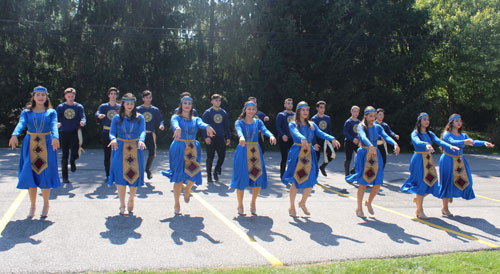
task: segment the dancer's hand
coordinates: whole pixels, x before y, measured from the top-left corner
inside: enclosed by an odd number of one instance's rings
[[[435,151],[432,145],[428,144],[426,146],[427,150],[431,153],[434,153]]]
[[[399,155],[400,151],[400,148],[398,144],[396,143],[394,147],[394,153],[397,155]]]
[[[207,137],[206,139],[205,137],[205,143],[208,145],[212,144],[211,143],[211,138]]]
[[[451,146],[450,150],[451,149],[453,151],[458,151],[461,149],[459,147],[455,146]]]
[[[466,139],[465,141],[464,139],[464,144],[469,146],[473,146],[474,145],[474,141],[471,139]]]
[[[340,142],[335,139],[333,140],[331,141],[333,142],[331,142],[334,148],[339,149],[340,149],[341,146]]]
[[[12,135],[9,141],[9,144],[8,145],[12,148],[10,149],[15,149],[18,144],[18,140],[17,136],[13,135],[13,137]]]
[[[60,128],[61,127],[61,123],[57,123],[57,127]]]
[[[118,146],[117,144],[117,140],[115,139],[114,139],[108,144],[109,145],[107,146],[112,148],[112,150],[117,150]]]
[[[268,120],[271,119],[267,116],[264,117],[264,122],[270,121]]]
[[[288,142],[288,136],[287,135],[283,135],[282,138],[283,142]]]
[[[159,128],[161,131],[164,131],[165,127],[162,125],[160,125]]]
[[[376,157],[377,157],[377,152],[376,147],[375,147],[372,145],[370,145],[368,151],[368,156],[373,157],[371,156]]]
[[[319,151],[320,147],[320,145],[319,144],[315,144],[314,147],[315,151]]]
[[[98,119],[102,119],[105,118],[105,114],[100,114],[96,117],[98,117]]]
[[[226,141],[226,146],[230,146],[231,142],[230,138],[229,140],[228,138]]]
[[[84,121],[80,121],[80,126],[83,127],[86,125]]]
[[[399,135],[395,135],[396,140],[398,140],[399,142],[400,136]]]
[[[206,129],[207,133],[208,136],[213,137],[216,133],[216,132],[212,127],[208,126]]]
[[[239,144],[241,147],[245,147],[245,139],[242,135],[242,138],[241,136],[239,140]]]
[[[307,141],[307,139],[303,139],[301,142],[301,144],[303,149],[308,149],[309,145]]]
[[[273,136],[271,136],[269,140],[271,145],[276,145],[277,141],[275,137]]]
[[[138,149],[142,150],[146,149],[146,146],[144,142],[140,141],[138,143]]]
[[[357,145],[359,144],[359,139],[355,138],[353,141],[354,144]]]
[[[177,127],[174,132],[173,138],[175,139],[173,140],[180,140],[181,138],[181,128],[179,127]]]
[[[489,142],[486,142],[485,145],[486,147],[491,148],[495,147],[495,145]]]
[[[53,138],[51,144],[53,148],[53,150],[55,150],[59,149],[60,146],[59,139],[55,138]]]

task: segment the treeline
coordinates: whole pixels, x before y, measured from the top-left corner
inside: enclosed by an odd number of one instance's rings
[[[167,120],[178,103],[178,95],[185,90],[194,94],[196,108],[201,112],[210,106],[209,97],[213,92],[224,95],[223,106],[233,120],[237,117],[246,98],[253,95],[259,99],[259,108],[271,117],[270,129],[274,129],[274,116],[283,109],[283,99],[305,100],[312,104],[319,100],[327,101],[327,114],[333,116],[334,135],[342,138],[342,127],[351,105],[383,107],[386,111],[386,120],[402,137],[401,146],[410,147],[409,134],[421,110],[430,113],[434,129],[439,132],[452,112],[463,113],[466,130],[481,132],[490,140],[500,144],[500,2],[483,0],[467,1],[425,0],[317,0],[313,1],[293,0],[140,0],[3,0],[0,4],[0,83],[3,100],[0,106],[0,135],[7,141],[33,87],[40,84],[49,88],[53,105],[61,103],[64,88],[71,86],[77,89],[77,101],[85,106],[89,121],[84,130],[87,145],[97,145],[99,132],[93,115],[100,103],[107,101],[106,90],[111,86],[139,95],[146,88],[153,92],[153,103],[159,107]],[[160,134],[160,143],[167,144],[172,134]]]

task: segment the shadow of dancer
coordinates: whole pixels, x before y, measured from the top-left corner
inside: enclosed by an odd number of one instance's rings
[[[56,200],[58,196],[68,196],[68,198],[74,198],[75,196],[75,194],[70,192],[80,187],[75,187],[71,184],[62,184],[60,188],[52,189],[52,191],[50,193],[49,200]]]
[[[140,198],[143,199],[148,197],[148,193],[150,195],[156,194],[161,195],[163,195],[163,192],[161,191],[156,191],[154,186],[150,183],[145,183],[145,185],[137,189],[136,198]]]
[[[500,229],[486,220],[482,218],[477,218],[462,216],[458,216],[456,215],[452,217],[453,220],[466,225],[473,227],[496,237],[500,237]]]
[[[283,234],[275,232],[271,230],[273,226],[273,221],[270,217],[264,216],[253,216],[247,217],[243,216],[239,216],[234,218],[241,226],[248,230],[247,234],[251,239],[255,239],[255,236],[264,241],[269,242],[275,241],[274,240],[273,236],[279,236],[283,238],[288,241],[291,241],[291,238]]]
[[[197,241],[199,235],[200,236],[205,238],[209,241],[214,244],[219,244],[221,241],[213,239],[207,232],[201,231],[206,227],[203,223],[204,219],[203,217],[192,217],[189,215],[176,215],[176,216],[159,221],[165,223],[169,223],[169,226],[173,231],[171,236],[174,242],[178,245],[182,245],[183,241],[188,242],[193,242]]]
[[[33,239],[33,236],[38,234],[46,229],[54,223],[54,222],[42,219],[38,220],[34,219],[30,219],[26,219],[13,221],[8,223],[5,228],[1,235],[0,242],[0,251],[6,251],[14,247],[18,244],[29,243],[33,245],[38,245],[43,241],[39,240]]]
[[[207,195],[211,193],[215,193],[222,197],[227,197],[229,196],[228,192],[229,193],[236,191],[234,189],[230,189],[229,186],[223,183],[217,182],[213,182],[211,183],[207,183],[206,185],[206,189],[202,190],[201,190],[198,192],[205,194],[203,195]]]
[[[438,218],[428,218],[430,219],[426,220],[428,222],[448,229],[459,233],[474,237],[478,236],[492,241],[498,241],[497,239],[493,239],[482,235],[470,232],[464,231],[457,226],[451,224],[446,222],[442,219]],[[449,234],[448,235],[461,241],[462,242],[466,243],[471,241],[473,241],[464,237],[451,232],[445,231]],[[455,216],[447,218],[450,220],[455,220],[455,218],[460,217],[455,215]],[[440,228],[435,228],[438,229]]]
[[[115,196],[117,195],[116,191],[116,187],[115,185],[111,186],[108,186],[107,182],[101,184],[93,191],[95,192],[85,194],[84,196],[89,199],[95,199],[93,198],[102,199],[107,199],[109,195],[110,196]]]
[[[130,215],[126,216],[116,215],[118,216],[107,216],[105,224],[107,231],[105,232],[101,232],[100,236],[105,239],[109,239],[112,244],[117,245],[121,245],[126,243],[129,238],[140,239],[142,235],[134,231],[141,226],[143,219],[134,215]]]
[[[294,222],[288,222],[291,224],[310,234],[310,239],[314,241],[323,246],[337,246],[340,244],[338,240],[341,239],[349,240],[358,243],[363,243],[362,241],[356,240],[348,237],[332,234],[333,231],[331,227],[324,223],[319,222],[315,222],[307,218],[304,219],[294,218]]]
[[[422,240],[428,242],[431,240],[416,235],[412,235],[404,232],[405,230],[401,227],[395,224],[391,223],[387,223],[379,220],[375,218],[366,218],[364,222],[359,224],[359,225],[375,229],[385,234],[393,241],[397,243],[408,243],[416,245],[420,244],[416,239]]]

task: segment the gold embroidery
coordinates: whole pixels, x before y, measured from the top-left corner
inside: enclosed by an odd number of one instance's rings
[[[185,168],[184,166],[184,172],[191,177],[193,177],[199,173],[201,169],[200,164],[196,161],[197,159],[197,152],[194,140],[184,140],[180,139],[179,141],[185,142],[184,159]]]
[[[253,181],[255,182],[262,174],[262,164],[259,151],[258,142],[246,142],[247,156],[247,163],[249,178]]]
[[[363,178],[367,183],[371,183],[372,182],[376,179],[378,171],[378,154],[377,154],[370,156],[368,154],[369,147],[364,146],[360,146],[363,148],[367,150],[366,158],[365,161],[365,165],[363,173]]]
[[[30,136],[30,159],[32,170],[39,175],[48,167],[48,157],[46,139],[47,134],[48,136],[52,132],[41,133],[37,133],[27,132]]]
[[[294,174],[294,177],[298,184],[301,184],[309,179],[312,164],[311,149],[311,145],[312,144],[308,143],[308,148],[304,149],[303,149],[299,143],[294,143],[294,145],[296,145],[300,147],[300,152],[298,156],[297,166],[296,166]]]
[[[113,118],[117,113],[117,111],[113,109],[112,109],[108,111],[107,114],[107,118],[110,120],[114,119]]]
[[[135,181],[139,178],[139,167],[137,151],[138,149],[137,144],[138,138],[132,139],[125,139],[119,138],[117,139],[123,142],[122,162],[123,164],[123,176],[126,181],[131,185],[133,185]]]
[[[444,152],[444,154],[449,156],[453,158],[453,181],[454,185],[462,191],[469,186],[470,183],[468,177],[463,159],[463,155],[454,155]]]
[[[149,112],[145,112],[142,114],[146,123],[151,121],[153,117],[153,115]]]
[[[320,129],[324,131],[327,127],[327,122],[325,120],[321,120],[319,123],[319,125],[318,125]]]
[[[215,114],[213,117],[214,122],[218,124],[220,124],[223,120],[223,118],[221,114]]]
[[[424,177],[423,179],[426,184],[430,187],[434,185],[437,180],[437,172],[436,172],[434,160],[430,152],[426,151],[427,152],[419,152],[415,151],[415,153],[418,153],[422,155],[422,160],[424,171]]]
[[[69,120],[74,118],[75,116],[75,111],[71,108],[67,108],[64,112],[64,117]]]

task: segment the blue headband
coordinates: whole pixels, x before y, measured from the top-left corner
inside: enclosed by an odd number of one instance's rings
[[[181,100],[181,102],[188,101],[192,102],[194,100],[192,98],[188,97],[183,97]]]
[[[244,106],[244,107],[255,106],[256,106],[256,104],[252,102],[248,102],[250,103],[246,103]]]
[[[37,86],[39,87],[35,87],[33,90],[33,92],[43,92],[48,93],[47,89],[46,88],[42,86]]]
[[[363,112],[365,113],[363,114],[374,113],[377,111],[374,109],[370,109]]]
[[[417,117],[417,120],[421,120],[422,118],[430,116],[428,114],[424,113],[425,114],[421,114],[421,115]]]
[[[454,120],[462,118],[460,117],[462,116],[458,115],[456,116],[455,116],[449,119],[448,122],[452,122]]]
[[[124,97],[123,96],[122,101],[136,101],[136,97]]]
[[[309,107],[309,105],[307,104],[300,104],[302,105],[297,105],[296,110],[298,110],[304,107]]]

